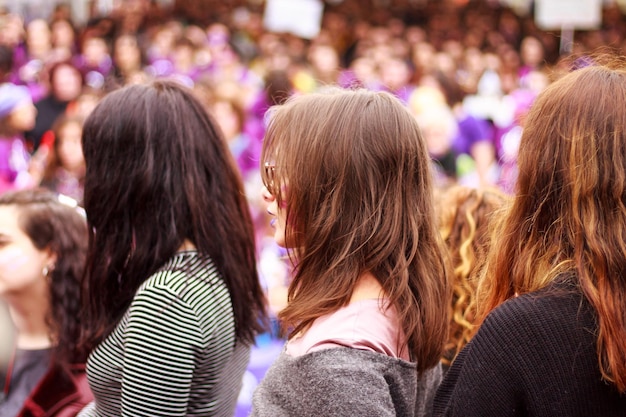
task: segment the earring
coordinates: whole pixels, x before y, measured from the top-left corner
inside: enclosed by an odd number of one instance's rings
[[[42,272],[43,276],[50,279],[50,274],[54,269],[54,265],[50,266],[47,266],[47,265],[43,267]]]

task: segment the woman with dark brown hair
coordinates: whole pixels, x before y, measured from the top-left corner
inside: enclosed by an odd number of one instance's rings
[[[623,416],[626,408],[626,176],[626,70],[595,66],[574,71],[553,84],[539,96],[528,116],[520,145],[517,193],[512,204],[498,221],[484,275],[480,281],[477,294],[479,330],[454,362],[437,394],[435,405],[435,416],[569,416]]]
[[[106,96],[86,120],[83,131],[83,147],[86,164],[84,203],[90,231],[85,285],[84,318],[87,324],[86,343],[95,347],[88,359],[88,374],[95,400],[80,416],[232,416],[249,358],[250,347],[264,320],[264,298],[256,270],[253,230],[241,181],[227,145],[214,121],[188,89],[171,82],[160,81],[149,84],[128,86]]]
[[[0,415],[21,417],[38,416],[74,417],[92,398],[85,372],[86,351],[78,342],[83,322],[80,315],[80,288],[87,248],[87,226],[84,217],[69,198],[41,189],[6,192],[0,196],[0,297],[8,307],[14,330],[0,334],[1,344],[13,342],[13,354],[8,362],[0,361]]]
[[[430,163],[427,150],[416,121],[400,101],[388,93],[331,89],[323,92],[294,98],[271,110],[269,126],[263,145],[265,197],[274,224],[276,242],[289,250],[296,271],[289,289],[288,306],[279,313],[284,328],[291,330],[285,350],[270,369],[258,388],[253,399],[253,416],[321,416],[344,415],[366,416],[425,415],[441,374],[439,361],[447,335],[450,286],[447,266],[434,215]]]

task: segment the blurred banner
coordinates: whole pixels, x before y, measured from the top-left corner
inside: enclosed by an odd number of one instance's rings
[[[535,0],[535,21],[538,27],[543,30],[550,30],[567,28],[570,29],[593,29],[597,28],[601,25],[602,17],[602,0]]]

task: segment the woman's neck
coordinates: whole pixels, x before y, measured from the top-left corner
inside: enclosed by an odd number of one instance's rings
[[[19,132],[12,128],[8,126],[4,123],[0,122],[0,138],[11,139],[15,138],[15,137],[20,135],[20,132]]]
[[[84,177],[85,173],[85,166],[81,164],[82,165],[69,165],[61,166],[59,167],[66,171],[65,172],[78,179],[80,179]]]
[[[196,247],[193,242],[192,243],[189,239],[185,239],[181,245],[178,250],[178,252],[191,251],[197,250],[196,249]]]
[[[8,298],[9,313],[16,330],[16,345],[18,349],[35,350],[48,348],[52,346],[52,341],[50,331],[46,319],[49,308],[49,302],[42,302],[42,297],[37,297],[27,294]]]
[[[350,303],[368,299],[376,299],[384,297],[385,295],[384,291],[381,285],[374,275],[369,272],[365,272],[360,276],[354,289],[351,296]]]

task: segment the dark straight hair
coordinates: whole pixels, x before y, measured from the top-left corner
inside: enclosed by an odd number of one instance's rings
[[[87,166],[84,203],[90,230],[90,238],[85,282],[84,313],[88,329],[83,339],[92,347],[112,331],[129,306],[139,286],[175,254],[186,238],[192,241],[201,255],[209,256],[222,276],[231,295],[238,339],[251,343],[265,316],[263,293],[257,276],[252,223],[240,178],[226,144],[216,124],[189,90],[173,82],[158,81],[150,84],[129,86],[111,93],[103,99],[86,121],[83,132],[83,147]]]

